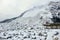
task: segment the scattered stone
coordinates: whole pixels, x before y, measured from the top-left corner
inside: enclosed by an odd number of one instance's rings
[[[60,33],[58,32],[56,32],[56,34],[53,35],[58,35]]]
[[[30,32],[32,31],[27,31]]]
[[[37,34],[40,36],[43,36],[43,34],[41,33]]]
[[[31,27],[31,29],[29,30],[35,29]]]
[[[8,38],[7,36],[7,39],[11,39],[12,37],[13,36],[9,36]]]
[[[36,37],[32,37],[32,39],[36,39]]]
[[[34,34],[35,36],[35,33]]]
[[[41,38],[40,40],[42,40]]]
[[[56,37],[52,40],[60,40],[58,39],[60,38]]]
[[[26,36],[23,38],[26,39],[28,37]]]
[[[30,38],[30,35],[28,35],[28,38]]]
[[[6,36],[5,32],[4,34],[3,32],[3,36]]]

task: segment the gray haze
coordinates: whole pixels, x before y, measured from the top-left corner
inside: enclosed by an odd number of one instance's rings
[[[42,5],[43,5],[49,2],[50,1],[52,0],[0,0],[0,21],[1,21],[5,19],[12,18],[18,16],[26,10],[31,8],[35,6]],[[27,13],[27,15],[28,15],[28,14]]]

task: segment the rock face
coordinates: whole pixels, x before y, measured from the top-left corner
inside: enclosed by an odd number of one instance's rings
[[[53,23],[59,23],[60,21],[60,1],[56,2],[50,2],[49,4],[49,8],[51,9],[49,9],[52,14],[53,18],[51,19],[55,22]]]

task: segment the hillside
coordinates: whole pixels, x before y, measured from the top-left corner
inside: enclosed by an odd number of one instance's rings
[[[48,5],[42,7],[42,6],[41,7],[40,6],[39,7],[33,7],[33,8],[29,9],[22,13],[22,15],[20,15],[18,17],[12,18],[11,19],[6,19],[6,20],[0,22],[0,33],[1,35],[0,35],[0,40],[60,40],[60,29],[45,29],[45,26],[43,26],[43,24],[46,24],[46,21],[47,23],[54,23],[54,20],[50,20],[53,19],[53,16],[55,17],[55,16],[57,17],[60,18],[59,16],[56,16],[58,14],[52,12],[55,12],[55,9],[53,11],[51,11],[51,8],[54,8],[55,6],[53,7],[51,6],[51,4],[54,5],[55,3],[57,3],[57,2],[52,2],[52,3],[50,2]],[[29,16],[27,14],[29,14]],[[56,15],[54,15],[54,14],[56,14]],[[31,16],[32,14],[33,16]],[[30,15],[31,17],[29,17]],[[58,11],[56,10],[56,11]],[[34,14],[34,13],[36,13]],[[59,3],[59,2],[58,2]],[[50,4],[51,3],[51,4]],[[36,15],[35,14],[36,14]],[[53,15],[52,14],[53,14]],[[26,16],[26,17],[25,17]],[[28,16],[28,17],[27,16]]]

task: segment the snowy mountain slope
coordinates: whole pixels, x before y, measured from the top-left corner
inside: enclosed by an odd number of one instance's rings
[[[10,19],[5,19],[6,20],[0,21],[0,23],[5,23],[5,22],[9,22],[13,20],[21,17],[32,17],[34,16],[37,15],[38,11],[40,11],[40,10],[44,10],[45,7],[48,5],[36,6],[36,7],[31,8],[23,12],[23,13],[21,13],[22,14],[16,17],[13,18],[10,18]],[[33,11],[36,12],[35,15],[32,15],[33,14]],[[38,10],[38,11],[35,10]],[[32,12],[30,13],[30,12]],[[42,8],[43,8],[43,9]],[[27,16],[26,15],[27,15]],[[32,15],[32,16],[31,16]]]
[[[20,13],[22,14],[18,16],[13,18],[2,20],[4,21],[0,21],[0,23],[10,22],[15,19],[18,18],[23,17],[25,15],[27,15],[25,14],[29,12],[34,10],[35,9],[42,9],[40,8],[44,6],[39,7],[41,6],[38,7],[34,7],[27,10],[22,13]],[[31,13],[29,13],[29,14],[30,14]]]
[[[2,26],[5,26],[4,29],[6,28],[9,29],[10,27],[15,28],[18,26],[20,27],[20,24],[22,24],[22,26],[25,25],[31,25],[29,26],[37,25],[41,26],[44,22],[45,25],[46,21],[49,23],[53,23],[52,22],[50,18],[52,17],[51,13],[47,10],[45,9],[47,8],[42,7],[44,8],[37,7],[36,8],[30,9],[29,10],[24,12],[23,14],[31,14],[30,13],[34,16],[32,17],[25,17],[25,15],[19,16],[14,19],[15,18],[9,19],[12,20],[8,23],[9,22],[5,23],[3,21]],[[35,17],[33,13],[37,14],[36,15]],[[40,8],[40,9],[39,10],[39,8]],[[27,16],[28,16],[29,15],[27,15]],[[17,25],[17,23],[18,23],[18,24]]]

